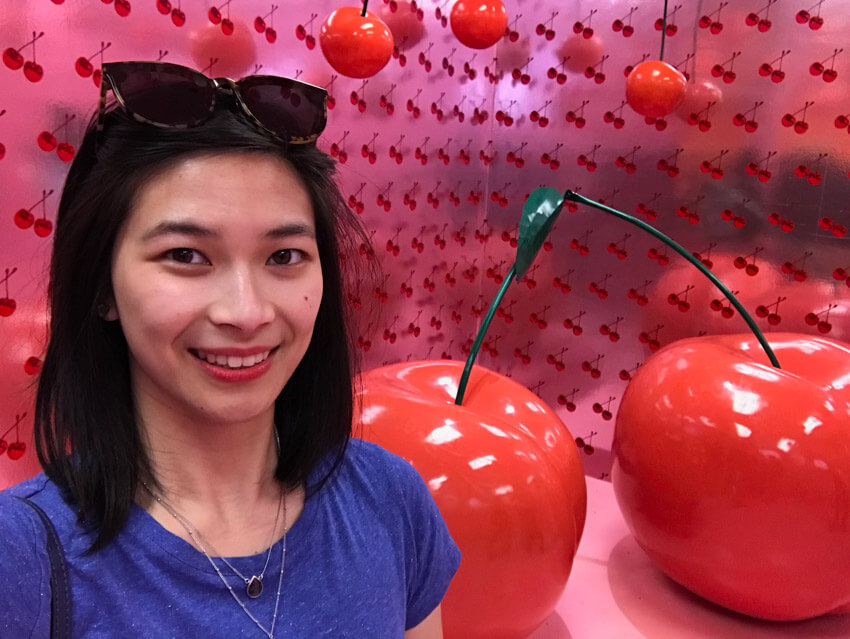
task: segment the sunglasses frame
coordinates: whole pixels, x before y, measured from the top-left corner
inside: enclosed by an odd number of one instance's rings
[[[224,77],[212,78],[190,67],[161,61],[123,61],[102,63],[102,78],[96,128],[98,135],[103,132],[106,112],[107,90],[111,90],[119,106],[135,120],[142,123],[166,129],[186,129],[201,125],[214,114],[217,93],[221,91],[233,96],[244,114],[251,122],[278,141],[287,144],[301,145],[315,143],[327,124],[327,91],[323,88],[297,80],[281,76],[265,75],[249,75],[237,81]],[[168,124],[155,121],[138,114],[128,106],[111,75],[111,71],[120,69],[131,72],[139,70],[151,71],[174,69],[185,75],[187,72],[204,79],[213,90],[212,97],[208,112],[198,120],[190,123]],[[239,89],[240,83],[248,79],[256,80],[267,78],[277,81],[285,80],[310,92],[318,92],[322,100],[322,114],[323,124],[318,131],[307,136],[284,136],[263,124],[252,112],[243,99]]]

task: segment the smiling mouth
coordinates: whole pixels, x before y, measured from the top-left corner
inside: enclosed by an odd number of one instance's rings
[[[237,369],[250,368],[264,362],[278,347],[254,355],[244,356],[231,356],[217,355],[194,349],[189,349],[189,352],[195,357],[208,363],[222,368],[231,369]]]

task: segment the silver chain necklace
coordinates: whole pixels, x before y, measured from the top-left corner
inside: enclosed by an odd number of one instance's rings
[[[269,639],[274,639],[274,631],[280,600],[284,570],[285,566],[287,529],[286,524],[286,506],[285,493],[282,488],[273,534],[276,530],[282,501],[284,516],[284,532],[282,540],[281,565],[278,585],[273,616],[270,628],[265,628],[249,610],[233,589],[201,542],[201,535],[187,519],[176,512],[174,508],[154,492],[146,483],[142,482],[144,487],[158,503],[164,507],[186,531],[189,536],[205,556],[222,582],[247,616],[258,626]],[[212,552],[217,555],[240,577],[248,584],[247,593],[252,599],[262,593],[262,577],[265,572],[274,544],[271,544],[263,571],[259,577],[255,575],[249,580],[239,573],[224,557],[219,555],[210,545]],[[259,580],[259,592],[255,595],[251,595],[251,586]]]
[[[275,521],[264,566],[262,572],[258,575],[253,575],[250,579],[246,577],[239,571],[220,553],[213,546],[207,539],[207,544],[212,554],[222,560],[230,569],[234,573],[243,580],[246,586],[246,594],[253,599],[259,597],[263,591],[263,580],[266,569],[268,565],[274,543],[274,538],[277,528],[281,509],[281,505],[286,499],[282,496],[278,503],[278,507]],[[195,531],[200,538],[200,532]],[[185,523],[189,523],[187,519]]]

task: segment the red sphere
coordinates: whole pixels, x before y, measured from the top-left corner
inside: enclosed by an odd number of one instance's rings
[[[774,369],[752,335],[714,335],[678,341],[655,354],[641,366],[626,389],[618,413],[614,440],[613,487],[622,513],[637,542],[668,576],[702,597],[743,614],[770,620],[800,620],[850,608],[850,546],[846,543],[850,530],[846,498],[839,487],[850,486],[850,448],[847,443],[850,386],[839,383],[850,375],[850,344],[797,333],[772,333],[767,336],[782,368]]]
[[[452,8],[450,15],[451,29],[459,41],[466,46],[475,49],[485,49],[494,45],[500,38],[504,36],[507,25],[507,12],[503,0],[457,0]]]
[[[319,38],[321,49],[328,62],[338,73],[353,78],[364,78],[373,76],[384,67],[392,56],[394,43],[392,34],[388,26],[372,12],[367,11],[365,16],[361,16],[362,10],[357,7],[344,7],[331,12],[322,25]]]
[[[657,60],[649,60],[636,65],[627,78],[626,83],[626,98],[631,107],[638,113],[646,117],[659,118],[670,114],[684,99],[687,83],[685,77],[679,70],[664,62]]]
[[[526,637],[550,615],[565,588],[581,537],[586,513],[586,487],[578,451],[573,438],[555,412],[529,390],[509,378],[475,365],[462,406],[454,405],[454,398],[464,365],[462,361],[435,360],[400,363],[364,372],[360,393],[362,436],[409,460],[425,480],[464,558],[441,606],[446,637],[477,639]]]

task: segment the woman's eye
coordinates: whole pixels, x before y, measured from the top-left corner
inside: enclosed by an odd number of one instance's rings
[[[286,249],[277,251],[270,256],[270,261],[276,265],[293,265],[301,262],[304,258],[304,253],[298,249]]]
[[[204,257],[196,249],[182,248],[177,248],[169,251],[165,254],[173,261],[184,264],[206,264],[208,263]]]

